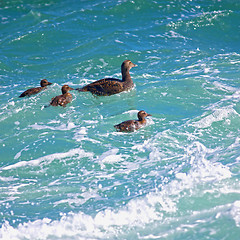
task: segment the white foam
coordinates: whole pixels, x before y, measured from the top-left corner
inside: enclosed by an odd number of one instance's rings
[[[232,216],[232,217],[234,220],[237,227],[240,227],[240,201],[235,201],[232,206],[230,213]]]
[[[77,132],[77,134],[84,135],[88,134],[87,133],[87,128],[85,127],[81,127]]]
[[[176,171],[176,178],[162,186],[154,192],[151,192],[142,197],[132,199],[126,205],[114,210],[110,208],[99,211],[94,217],[81,212],[62,216],[60,220],[51,220],[46,218],[32,222],[21,224],[17,227],[13,229],[6,221],[0,230],[0,236],[4,239],[48,239],[52,237],[56,239],[84,239],[88,238],[93,239],[112,239],[125,231],[126,227],[129,229],[137,227],[142,227],[157,221],[162,222],[166,213],[174,213],[178,211],[178,204],[184,192],[189,189],[197,189],[198,185],[207,182],[218,181],[231,177],[231,173],[228,167],[221,164],[222,163],[209,161],[205,158],[207,153],[214,153],[215,150],[206,148],[204,145],[198,142],[195,142],[187,147],[185,156],[186,162],[191,168],[187,173]],[[92,193],[86,192],[80,195],[84,198],[79,198],[78,194],[70,196],[70,204],[80,204],[85,202],[93,196],[97,196],[97,190]],[[231,212],[237,226],[240,224],[240,202],[236,201],[233,206]],[[108,161],[108,157],[118,155],[119,149],[115,148],[108,151],[101,155],[99,160],[104,161]],[[72,156],[82,151],[76,149],[70,152],[61,154],[61,158],[68,156]],[[54,204],[68,203],[69,199],[62,199]],[[49,154],[48,160],[55,157]],[[151,145],[151,140],[145,143]],[[135,165],[136,169],[140,166]],[[192,225],[189,223],[189,229]],[[99,188],[103,187],[99,184]]]
[[[73,139],[77,141],[78,142],[80,142],[84,140],[87,141],[97,144],[99,144],[102,142],[92,138],[89,138],[87,132],[88,134],[88,127],[82,127],[80,128],[76,130],[75,129],[75,133]]]
[[[103,63],[103,65],[99,67],[103,68],[109,64],[105,62],[103,58],[98,59]]]
[[[110,150],[106,152],[105,152],[99,157],[99,161],[102,163],[113,163],[118,162],[123,160],[122,155],[122,154],[117,155],[119,154],[117,154],[119,150],[120,149],[115,148]]]
[[[0,175],[0,181],[7,182],[13,181],[17,180],[17,178],[11,177],[1,177]]]
[[[121,43],[122,45],[123,42],[117,39],[113,40],[117,43]]]
[[[187,38],[180,34],[174,31],[170,30],[169,32],[171,37],[174,38],[181,38],[185,40],[187,40]]]
[[[128,110],[130,111],[126,111],[121,114],[130,114],[131,116],[135,116],[136,118],[136,116],[139,111],[140,110]]]
[[[186,179],[187,176],[186,173],[176,173],[175,175],[177,179],[181,179],[182,180]]]
[[[208,161],[206,158],[206,154],[215,152],[217,150],[206,148],[202,143],[198,142],[195,142],[187,148],[187,155],[190,156],[190,163],[192,166],[192,168],[190,172],[187,176],[191,175],[189,176],[195,181],[202,182],[206,182],[215,180],[219,181],[224,179],[229,178],[233,175],[232,174],[228,167],[221,164],[222,163]]]
[[[16,154],[14,158],[15,160],[19,158],[21,155],[23,151],[28,151],[29,150],[28,146],[24,148]]]
[[[237,89],[233,87],[229,86],[226,84],[221,83],[217,81],[214,81],[213,84],[219,89],[223,91],[226,91],[235,92]]]
[[[88,124],[96,124],[100,121],[96,120],[84,120],[82,121]]]
[[[34,125],[29,125],[29,127],[33,127],[31,128],[38,130],[46,129],[55,130],[59,130],[63,131],[70,130],[76,127],[76,125],[72,122],[70,122],[66,124],[62,124],[58,126],[54,127],[45,125],[41,125],[37,123],[33,124]]]
[[[187,146],[182,155],[177,154],[177,159],[182,159],[182,166],[180,165],[174,170],[176,179],[171,182],[170,186],[176,193],[185,189],[191,188],[201,183],[212,181],[218,181],[229,178],[233,175],[232,174],[228,166],[223,165],[220,162],[210,161],[206,158],[208,154],[213,154],[219,150],[217,149],[210,149],[206,147],[201,143],[196,141],[191,144]],[[163,141],[161,141],[162,151],[158,148],[159,138],[168,138],[166,143],[168,147],[168,152],[170,144],[173,149],[182,149],[178,142],[175,138],[171,137],[169,131],[164,132],[156,135],[155,138],[146,140],[141,144],[134,145],[132,148],[142,152],[150,151],[149,158],[150,162],[156,161],[160,161],[169,160],[169,154],[164,152],[165,144]],[[181,169],[183,165],[187,165],[192,168],[187,172],[182,172]],[[174,155],[171,154],[170,157],[174,159]],[[169,174],[171,169],[171,164],[169,167]]]
[[[78,193],[70,193],[68,194],[68,198],[62,199],[58,201],[54,202],[54,207],[58,205],[65,204],[69,205],[71,207],[75,206],[79,206],[87,202],[89,199],[100,198],[99,193],[98,195],[97,190],[93,190],[95,191],[87,191],[80,194]]]
[[[43,163],[43,164],[50,163],[54,160],[58,159],[59,160],[65,158],[69,158],[74,156],[83,157],[91,157],[94,155],[91,153],[85,152],[85,151],[79,148],[75,148],[77,149],[72,149],[67,152],[61,153],[56,153],[49,155],[43,156],[45,157],[40,157],[40,158],[28,161],[21,161],[17,163],[1,168],[1,170],[8,170],[17,168],[21,167],[32,166],[37,166]]]
[[[226,95],[224,99],[223,100],[223,101],[227,101],[231,100],[235,102],[238,102],[240,98],[240,91],[236,91],[231,95]]]
[[[230,116],[235,115],[239,115],[233,108],[225,107],[226,108],[222,108],[214,110],[213,113],[212,113],[198,121],[193,123],[193,127],[194,126],[198,128],[206,128],[210,127],[213,123],[225,120],[229,118]]]
[[[148,148],[150,142],[152,142],[152,140],[150,139],[148,140],[144,140],[143,143],[137,144],[136,143],[133,147],[132,145],[132,149],[136,149],[136,150],[144,152],[146,148]]]
[[[148,195],[148,197],[142,199],[130,201],[126,206],[119,210],[114,211],[109,208],[98,213],[93,217],[80,212],[76,214],[68,214],[67,216],[63,216],[60,220],[53,221],[47,218],[21,224],[16,228],[11,227],[8,222],[5,222],[0,230],[0,236],[4,239],[49,239],[50,235],[58,239],[68,239],[72,237],[74,239],[84,239],[89,238],[93,239],[98,238],[106,239],[118,233],[119,231],[117,226],[140,226],[153,220],[162,220],[162,214],[155,211],[155,203],[161,202],[167,210],[169,207],[166,201],[160,197],[157,197],[153,195]]]

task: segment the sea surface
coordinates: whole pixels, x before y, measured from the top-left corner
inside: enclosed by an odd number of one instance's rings
[[[240,240],[240,232],[240,0],[173,0],[167,1],[147,0],[0,0],[0,240],[83,240],[129,239],[192,240]],[[72,91],[73,101],[65,107],[45,107],[54,96],[61,94],[61,86],[65,84],[75,88],[105,77],[121,78],[120,66],[127,58],[139,66],[130,70],[135,86],[133,90],[106,97],[95,97],[91,93]],[[140,109],[152,114],[144,128],[132,133],[117,133],[113,126],[123,121],[136,118]],[[38,87],[42,78],[54,83],[43,92],[28,98],[18,98],[20,94],[29,88]]]

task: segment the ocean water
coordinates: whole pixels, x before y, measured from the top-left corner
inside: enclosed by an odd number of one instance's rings
[[[153,239],[176,240],[189,239],[240,240],[240,60],[240,0],[172,0],[168,1],[148,0],[94,0],[90,1],[84,0],[1,0],[0,5],[0,194],[0,239],[9,240],[62,239]],[[128,58],[139,66],[130,70],[135,86],[133,90],[108,97],[95,97],[91,94],[72,91],[73,101],[66,108],[56,107],[44,108],[53,96],[61,94],[61,86],[65,84],[75,88],[107,76],[121,78],[120,69],[121,63]],[[133,133],[118,133],[112,126],[127,119],[135,119],[138,110],[144,110],[151,114],[145,127]],[[43,77],[54,83],[46,90],[29,98],[17,98],[21,93],[29,88],[38,86]]]

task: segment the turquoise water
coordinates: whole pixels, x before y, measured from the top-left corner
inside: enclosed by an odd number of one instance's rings
[[[240,2],[236,0],[204,1],[154,1],[150,0],[118,1],[54,0],[44,1],[10,0],[0,2],[0,101],[0,239],[8,240],[45,239],[190,239],[225,239],[238,240],[240,236],[240,102]],[[73,101],[66,108],[56,107],[44,108],[53,96],[60,95],[63,83],[75,88],[105,77],[120,77],[120,64],[127,58],[139,66],[130,70],[135,86],[132,91],[106,97],[95,97],[88,93],[73,92]],[[146,127],[134,133],[118,133],[112,126],[125,120],[135,119],[138,110],[144,110],[151,114]],[[47,90],[29,98],[19,99],[19,95],[28,88],[37,87],[43,77],[54,83]]]

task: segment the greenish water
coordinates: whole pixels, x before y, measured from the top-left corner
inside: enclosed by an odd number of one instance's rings
[[[240,140],[239,136],[240,116],[240,54],[239,50],[240,34],[240,4],[238,0],[206,1],[149,1],[145,0],[127,1],[64,1],[21,1],[0,1],[0,101],[0,239],[65,239],[204,239],[240,239]],[[73,100],[66,108],[56,107],[44,108],[54,96],[59,95],[63,84],[76,88],[104,77],[121,77],[120,70],[121,63],[128,58],[139,66],[130,70],[135,86],[133,90],[108,97],[95,97],[88,93],[72,92]],[[125,120],[134,119],[140,109],[153,115],[148,120],[147,126],[133,133],[117,133],[113,126]],[[54,83],[46,90],[29,98],[17,98],[21,93],[29,88],[38,86],[43,77]]]

